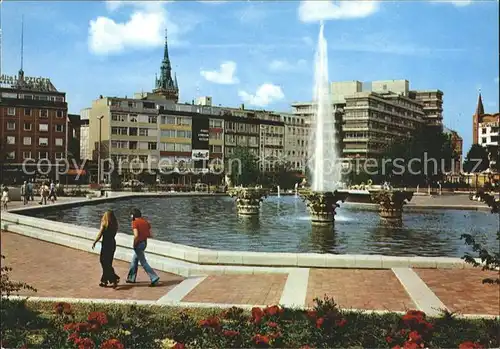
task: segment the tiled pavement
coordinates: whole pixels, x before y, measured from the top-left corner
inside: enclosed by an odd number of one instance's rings
[[[143,300],[157,301],[178,285],[182,287],[183,278],[172,274],[158,272],[162,280],[162,285],[154,288],[147,287],[148,281],[146,274],[141,269],[138,279],[141,283],[134,285],[122,284],[117,290],[98,288],[101,269],[97,255],[53,244],[8,232],[2,232],[0,237],[2,252],[6,257],[5,264],[13,268],[11,279],[27,282],[38,289],[36,296],[73,298]],[[332,269],[309,269],[309,280],[304,280],[307,290],[305,305],[311,305],[314,298],[321,298],[325,295],[332,297],[343,308],[402,311],[416,306],[392,270]],[[194,289],[190,289],[176,301],[197,303],[236,304],[261,305],[278,304],[282,298],[288,278],[287,274],[267,274],[247,275],[226,275],[208,276],[199,283],[194,283]],[[480,282],[486,274],[477,269],[438,270],[434,269],[414,269],[416,273],[449,309],[464,314],[500,315],[500,286],[484,285]],[[120,261],[114,261],[115,269],[123,279],[126,275],[128,264]]]

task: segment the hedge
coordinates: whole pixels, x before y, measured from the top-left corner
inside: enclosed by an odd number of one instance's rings
[[[127,305],[75,304],[3,300],[1,310],[1,336],[3,348],[106,349],[135,348],[139,349],[182,348],[204,349],[211,348],[428,348],[500,348],[500,320],[496,319],[464,319],[447,312],[436,318],[429,318],[422,311],[410,310],[404,315],[393,313],[379,314],[345,311],[338,308],[331,298],[323,300],[315,300],[316,304],[312,310],[297,310],[274,306],[247,311],[239,308],[219,309],[209,309]]]

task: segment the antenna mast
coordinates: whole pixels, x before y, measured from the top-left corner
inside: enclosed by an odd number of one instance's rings
[[[2,26],[3,8],[3,0],[0,0],[0,76],[2,75],[3,69],[2,70],[3,62],[3,33]]]
[[[23,71],[23,67],[24,49],[24,15],[22,15],[22,20],[21,37],[21,67],[20,71]]]

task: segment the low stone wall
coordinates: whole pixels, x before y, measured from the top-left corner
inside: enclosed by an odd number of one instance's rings
[[[281,253],[210,250],[152,239],[148,241],[148,257],[153,268],[186,276],[233,273],[253,273],[285,272],[290,268],[316,267],[321,268],[339,268],[388,269],[396,267],[421,268],[467,268],[471,267],[459,258],[441,257],[401,257],[378,255],[341,255],[310,253]],[[96,229],[27,216],[11,212],[1,214],[1,229],[66,246],[90,252],[99,253],[99,249],[91,250],[92,242],[97,233]],[[116,258],[128,261],[132,257],[133,251],[131,247],[132,241],[131,235],[117,233],[117,247]],[[84,204],[90,201],[62,203],[61,206]],[[95,203],[111,199],[102,198],[89,200]],[[35,209],[46,209],[46,207]]]

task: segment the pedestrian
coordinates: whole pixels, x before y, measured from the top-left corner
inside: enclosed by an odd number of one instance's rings
[[[28,199],[28,200],[33,201],[34,201],[34,190],[33,179],[30,179],[27,185]]]
[[[6,210],[8,209],[8,202],[10,201],[9,194],[9,190],[7,186],[2,185],[2,195],[1,200],[3,205],[3,209]]]
[[[45,182],[41,185],[40,189],[40,193],[41,199],[39,203],[41,205],[46,205],[47,203],[47,199],[49,195],[49,188]]]
[[[115,238],[118,228],[118,223],[115,215],[113,211],[109,210],[104,213],[104,214],[101,220],[101,226],[97,236],[91,248],[94,249],[96,244],[102,237],[100,256],[100,261],[102,269],[102,274],[99,286],[102,287],[106,287],[108,283],[112,285],[113,288],[116,288],[120,278],[115,272],[113,266],[114,255],[116,250],[116,242]]]
[[[20,193],[23,201],[23,203],[25,206],[28,202],[28,192],[27,181],[24,181],[24,182],[21,187],[20,191],[22,192]]]
[[[52,202],[53,203],[57,200],[55,187],[55,183],[52,181],[51,180],[49,189],[49,193],[48,200],[49,198]]]
[[[132,228],[134,237],[133,242],[134,255],[130,264],[130,267],[126,283],[135,283],[137,275],[139,261],[151,280],[150,286],[155,286],[159,283],[160,278],[150,266],[147,261],[145,255],[145,250],[147,246],[147,239],[152,237],[150,224],[146,219],[142,217],[141,210],[134,208],[131,213],[132,223]]]

